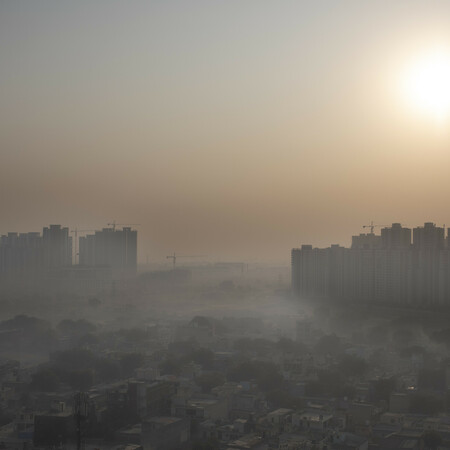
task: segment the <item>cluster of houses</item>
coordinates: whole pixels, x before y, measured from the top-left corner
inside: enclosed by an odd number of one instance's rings
[[[292,341],[294,350],[272,346],[263,354],[249,350],[245,355],[248,361],[272,363],[281,375],[280,384],[270,391],[259,386],[255,379],[230,380],[225,376],[231,364],[235,363],[243,352],[236,345],[224,350],[224,337],[217,333],[213,322],[203,317],[184,324],[177,323],[170,332],[166,323],[159,337],[161,347],[170,345],[171,340],[199,341],[214,355],[208,368],[193,361],[185,361],[177,372],[161,374],[160,368],[165,353],[149,353],[132,377],[94,385],[84,392],[81,405],[79,393],[62,385],[56,392],[29,391],[35,367],[22,368],[16,361],[5,360],[0,363],[0,411],[12,413],[11,421],[2,418],[0,433],[0,448],[22,449],[76,448],[77,439],[87,449],[167,450],[176,449],[276,449],[281,450],[314,449],[342,450],[450,448],[450,417],[447,413],[447,404],[443,401],[443,409],[420,413],[411,406],[417,392],[447,398],[447,370],[442,386],[420,388],[419,375],[425,364],[419,354],[402,355],[392,350],[377,355],[377,365],[362,375],[349,376],[353,390],[349,395],[323,395],[311,392],[309,386],[317,380],[317,374],[336,367],[337,355],[314,352],[314,344],[321,334],[305,320],[297,323],[297,337],[310,346],[307,352],[295,352],[296,341]],[[348,342],[343,353],[370,362],[377,348]],[[223,379],[207,390],[199,382],[201,376],[223,373]],[[376,387],[380,380],[392,385],[385,399],[376,394]],[[282,401],[278,399],[274,392],[283,391]],[[158,339],[158,333],[152,333],[150,339]]]

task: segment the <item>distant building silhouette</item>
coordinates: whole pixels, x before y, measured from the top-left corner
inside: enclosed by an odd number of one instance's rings
[[[45,268],[59,268],[69,266],[72,264],[72,239],[69,235],[69,229],[66,227],[62,228],[60,225],[51,225],[43,229],[43,235],[42,237],[43,241],[45,264]]]
[[[393,223],[391,227],[381,228],[381,247],[389,249],[408,249],[411,245],[411,229],[402,227],[400,223]]]
[[[63,293],[68,292],[94,295],[98,292],[109,290],[114,280],[124,278],[135,275],[137,267],[137,232],[128,227],[118,231],[114,228],[108,228],[79,239],[80,265],[72,265],[72,239],[69,233],[69,229],[60,225],[52,225],[44,228],[42,234],[38,232],[22,233],[9,233],[0,237],[0,291],[5,292],[28,292]]]
[[[381,236],[377,235],[373,233],[366,234],[361,234],[357,236],[352,236],[352,248],[354,249],[358,248],[359,249],[366,249],[377,248],[381,246]]]
[[[411,243],[411,230],[395,223],[390,227],[382,228],[380,237],[370,233],[352,237],[352,248],[346,248],[336,245],[323,249],[313,248],[309,244],[292,250],[292,289],[299,296],[306,298],[328,298],[367,302],[383,302],[405,304],[450,305],[450,248],[445,245],[444,228],[437,227],[432,223],[427,223],[422,227],[413,228],[413,243]]]
[[[97,267],[109,267],[113,269],[127,269],[135,271],[137,267],[137,231],[125,226],[121,231],[114,228],[105,228],[100,231],[96,231],[94,235],[88,235],[79,239],[79,261],[80,265]]]
[[[59,225],[50,225],[50,227],[44,227],[42,236],[38,232],[20,233],[11,233],[1,236],[0,241],[0,276],[11,278],[28,276],[26,277],[40,276],[44,272],[50,269],[57,269],[71,265],[72,253],[72,241],[67,228],[63,228]]]
[[[437,227],[432,223],[429,222],[424,224],[424,227],[420,227],[414,228],[413,233],[413,245],[418,249],[425,250],[427,249],[432,250],[436,250],[443,249],[445,241],[444,236],[444,228]]]

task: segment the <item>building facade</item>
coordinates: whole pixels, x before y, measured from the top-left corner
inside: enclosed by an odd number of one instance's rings
[[[137,265],[137,231],[125,226],[121,231],[114,228],[105,228],[100,231],[96,231],[94,235],[88,235],[79,239],[79,263],[84,266],[99,267],[109,267],[113,269],[136,271]]]
[[[51,269],[58,269],[70,266],[72,258],[72,240],[69,234],[68,228],[64,228],[59,225],[52,225],[44,228],[42,235],[37,232],[21,233],[9,233],[0,237],[0,277],[11,279],[16,278],[40,276],[45,272]]]
[[[396,223],[381,230],[381,236],[376,236],[372,233],[353,237],[351,249],[335,245],[324,249],[314,248],[308,244],[292,250],[292,290],[298,296],[304,298],[326,298],[352,301],[390,303],[417,305],[450,305],[450,248],[444,238],[444,228],[437,227],[432,223],[427,223],[422,227],[413,228],[413,242],[411,242],[411,230]]]

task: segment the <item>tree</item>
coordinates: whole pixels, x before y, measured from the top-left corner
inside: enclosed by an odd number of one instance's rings
[[[385,345],[387,341],[388,333],[388,329],[384,326],[378,325],[371,328],[367,331],[367,340],[372,344],[381,345]]]
[[[347,376],[360,377],[366,373],[367,369],[367,364],[365,360],[359,357],[351,355],[344,355],[341,359],[338,365],[339,370],[345,375]]]
[[[50,323],[44,320],[29,316],[21,314],[16,316],[12,319],[5,321],[1,323],[1,329],[22,329],[25,334],[39,334],[50,329],[51,328]]]
[[[80,391],[84,391],[89,389],[93,385],[94,379],[93,371],[89,369],[83,369],[81,370],[76,370],[68,372],[67,376],[69,384],[75,389]]]
[[[254,363],[247,360],[240,363],[230,369],[228,373],[228,380],[238,382],[246,380],[251,380],[256,378],[258,374],[258,370]]]
[[[97,307],[101,305],[101,301],[98,298],[94,297],[93,298],[89,298],[88,302],[89,306],[93,307]]]
[[[95,325],[83,319],[78,319],[80,320],[75,321],[71,319],[64,319],[56,327],[59,333],[64,334],[79,336],[81,336],[89,333],[93,333],[96,329]]]
[[[413,413],[424,414],[429,415],[433,415],[443,411],[443,403],[442,399],[441,399],[429,394],[417,393],[411,396],[410,411]]]
[[[315,347],[316,352],[320,354],[326,354],[337,355],[341,349],[341,345],[340,340],[337,336],[333,334],[334,335],[326,335],[321,337],[317,343]]]
[[[121,334],[125,339],[131,343],[135,344],[141,344],[145,343],[148,337],[148,333],[144,330],[139,328],[133,328],[129,329],[121,329],[119,332],[120,336]]]
[[[284,353],[289,353],[304,354],[308,351],[307,350],[306,346],[302,343],[298,342],[294,342],[293,340],[288,338],[283,337],[279,339],[279,340],[275,345],[278,350]]]
[[[423,438],[424,443],[426,449],[434,450],[437,449],[442,442],[442,437],[437,431],[431,430],[424,433]]]
[[[412,331],[410,329],[402,328],[394,331],[392,335],[392,339],[393,343],[397,345],[399,347],[406,347],[410,346],[414,339],[414,335]]]
[[[0,427],[11,423],[14,419],[14,414],[9,411],[0,411]],[[7,447],[2,447],[5,448]]]
[[[181,373],[181,369],[182,367],[179,361],[175,359],[171,358],[172,359],[167,359],[160,364],[159,367],[162,376],[163,375],[178,375]]]
[[[59,385],[59,378],[55,371],[51,369],[47,368],[43,368],[38,371],[32,375],[32,379],[30,387],[34,390],[37,391],[49,392],[53,392],[57,390]]]
[[[56,365],[64,369],[69,370],[74,370],[89,369],[93,367],[95,363],[96,358],[93,353],[89,350],[81,348],[75,348],[69,350],[58,352],[55,356],[55,361]]]
[[[256,362],[249,361],[245,361],[240,363],[231,369],[228,373],[228,380],[233,381],[255,380],[259,388],[263,391],[269,391],[280,387],[283,381],[283,379],[276,365],[272,363],[255,361]]]
[[[220,448],[220,444],[216,439],[212,438],[211,438],[207,440],[197,440],[192,443],[192,450],[219,450]]]
[[[38,352],[42,351],[46,351],[55,343],[56,339],[55,333],[48,321],[25,315],[18,315],[11,319],[0,323],[0,329],[5,330],[20,330],[21,334],[21,340],[7,340],[8,345],[15,347],[19,344],[27,348]]]
[[[120,361],[123,376],[131,376],[137,368],[141,367],[144,361],[144,355],[140,353],[128,353],[123,355]]]
[[[192,354],[198,347],[198,346],[194,341],[190,340],[191,341],[176,341],[169,344],[168,348],[168,352],[176,356],[186,357],[186,355]]]
[[[347,396],[348,397],[353,397],[355,389],[352,384],[347,384],[341,371],[334,369],[329,369],[327,370],[320,370],[317,372],[318,380],[307,383],[306,388],[306,394],[311,396],[322,395],[341,397]]]
[[[279,388],[266,392],[266,400],[270,403],[276,408],[301,409],[305,407],[305,402],[299,397],[294,397],[286,390]]]
[[[260,338],[251,339],[249,338],[242,338],[235,341],[234,348],[241,352],[257,353],[255,354],[262,356],[267,355],[268,351],[274,348],[274,343],[266,339]]]
[[[257,380],[258,388],[265,392],[275,389],[281,386],[283,381],[283,378],[278,369],[276,365],[272,363],[258,363],[257,368],[258,373]]]
[[[196,384],[202,388],[203,393],[209,393],[214,387],[223,385],[226,381],[225,377],[222,373],[216,372],[206,373],[199,376],[195,379]]]
[[[439,369],[435,370],[426,368],[428,369],[422,369],[419,371],[418,382],[420,389],[428,389],[438,391],[444,391],[446,383],[445,369]]]
[[[204,348],[200,348],[196,350],[195,350],[191,353],[190,357],[195,364],[200,364],[203,368],[204,369],[208,369],[212,367],[212,365],[214,358],[214,353],[209,349]]]
[[[83,335],[78,341],[78,346],[81,347],[89,347],[95,345],[97,345],[100,341],[98,337],[91,333],[90,333]]]
[[[395,390],[396,381],[394,377],[389,378],[384,378],[376,380],[373,384],[375,401],[384,401],[389,403],[391,393]]]
[[[117,361],[105,358],[98,358],[95,362],[94,366],[96,381],[110,381],[119,378],[120,376],[121,369],[120,365]]]

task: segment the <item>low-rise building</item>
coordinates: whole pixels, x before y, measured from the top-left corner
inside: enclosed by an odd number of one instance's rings
[[[161,416],[153,417],[142,422],[141,444],[145,450],[177,450],[181,448],[183,444],[187,443],[190,438],[190,421],[186,418]]]

